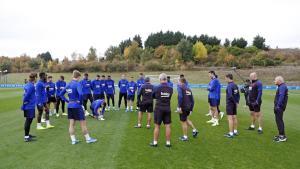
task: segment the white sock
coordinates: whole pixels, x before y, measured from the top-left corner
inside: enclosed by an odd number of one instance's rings
[[[252,123],[250,127],[252,128],[255,128],[255,125],[253,124]]]
[[[186,140],[188,137],[187,135],[183,135],[183,136]]]
[[[170,141],[166,141],[166,145],[170,145]]]
[[[157,141],[153,141],[153,144],[156,145],[157,143]]]
[[[74,142],[76,141],[76,139],[75,135],[70,135],[71,141]]]
[[[139,122],[138,124],[139,128],[141,125]]]
[[[50,121],[48,120],[46,120],[46,125],[49,126],[50,125]]]
[[[198,130],[196,129],[191,130],[194,132],[195,132]]]
[[[53,110],[54,114],[58,113],[56,111],[56,109]]]
[[[42,127],[41,124],[42,123],[37,123],[37,127]]]
[[[229,132],[229,135],[233,136],[233,132]]]
[[[86,139],[86,140],[90,140],[91,139],[89,135],[90,134],[86,134],[84,135]]]
[[[24,138],[29,138],[29,136],[24,136]]]
[[[132,111],[133,107],[133,106],[131,106],[130,108]]]
[[[128,105],[126,109],[127,109],[128,111],[129,107]]]
[[[258,130],[262,130],[262,127],[259,127]]]
[[[238,131],[236,130],[234,130],[234,133],[238,133]]]

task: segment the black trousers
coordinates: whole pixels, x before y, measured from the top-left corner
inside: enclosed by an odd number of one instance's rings
[[[63,114],[65,111],[65,101],[63,100],[59,97],[56,98],[57,102],[56,107],[56,112],[58,113],[60,104],[61,102],[61,107]]]
[[[122,99],[124,96],[125,109],[127,106],[127,93],[119,93],[119,99],[118,106],[120,109]]]
[[[114,94],[107,94],[106,97],[107,99],[107,103],[109,107],[110,105],[110,98],[112,100],[112,104],[114,108],[115,104]]]
[[[88,99],[92,105],[93,99],[93,98],[92,94],[86,94],[84,95],[83,96],[83,105],[85,110],[87,110],[87,105]]]
[[[49,120],[49,109],[47,104],[45,103],[43,104],[41,104],[37,106],[38,113],[37,122],[40,123],[41,123],[41,120],[42,116],[44,110],[45,112],[45,119],[48,120]]]
[[[32,123],[33,118],[26,118],[24,125],[25,136],[29,136],[31,123]]]
[[[285,126],[284,128],[283,114],[284,110],[276,109],[274,110],[275,116],[275,118],[277,126],[279,133],[279,135],[285,135],[285,128],[284,130]]]

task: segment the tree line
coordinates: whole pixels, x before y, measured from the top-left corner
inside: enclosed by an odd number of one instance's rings
[[[225,39],[223,44],[217,36],[211,36],[204,34],[201,35],[187,36],[183,33],[178,31],[176,32],[168,31],[164,32],[160,31],[149,35],[143,43],[142,39],[140,35],[135,35],[134,37],[123,40],[117,45],[110,46],[105,52],[104,56],[98,56],[96,48],[90,47],[88,54],[85,56],[79,53],[73,52],[69,57],[65,56],[62,60],[52,58],[50,52],[40,53],[35,57],[31,57],[25,54],[17,57],[0,57],[0,70],[7,70],[10,72],[27,72],[39,70],[50,72],[68,72],[77,69],[83,71],[102,71],[106,72],[144,70],[144,71],[173,70],[189,70],[196,66],[234,66],[242,68],[246,68],[254,66],[275,66],[283,63],[292,61],[283,54],[279,52],[271,52],[272,50],[266,43],[266,39],[259,35],[255,36],[252,42],[248,42],[242,37],[232,39],[234,40]]]

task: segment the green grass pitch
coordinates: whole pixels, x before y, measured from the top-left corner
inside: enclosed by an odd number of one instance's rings
[[[222,135],[228,131],[226,116],[221,122],[219,127],[212,127],[205,122],[209,119],[204,115],[208,112],[207,94],[205,90],[193,89],[196,105],[195,110],[190,117],[200,132],[198,138],[192,138],[190,133],[190,141],[181,143],[177,138],[182,135],[178,114],[172,111],[172,138],[171,142],[173,146],[170,150],[164,146],[165,142],[163,125],[158,148],[152,148],[148,146],[153,136],[153,127],[149,131],[145,128],[137,129],[133,128],[137,119],[137,112],[125,113],[124,110],[106,112],[106,121],[97,121],[88,117],[87,121],[91,136],[97,138],[98,142],[94,144],[88,144],[81,142],[77,145],[71,145],[68,133],[68,122],[66,117],[55,118],[51,116],[51,120],[55,128],[41,131],[36,131],[36,120],[34,120],[31,130],[33,134],[38,136],[38,141],[29,143],[23,142],[23,114],[20,110],[22,89],[0,89],[0,169],[24,168],[29,169],[61,169],[65,168],[94,169],[126,168],[130,169],[139,168],[151,169],[156,168],[187,169],[191,168],[218,169],[233,169],[237,168],[252,169],[300,169],[300,164],[299,160],[300,154],[300,118],[299,109],[300,92],[290,91],[288,107],[284,115],[288,141],[284,143],[274,143],[272,139],[277,133],[273,111],[273,102],[275,91],[264,91],[262,108],[264,116],[264,135],[258,135],[256,131],[246,131],[250,121],[248,109],[244,107],[243,96],[238,111],[239,129],[240,135],[233,139],[226,138]],[[172,100],[172,110],[176,109],[177,97],[175,93]],[[82,141],[84,140],[77,123],[77,137]],[[221,107],[224,112],[225,106],[223,93]]]

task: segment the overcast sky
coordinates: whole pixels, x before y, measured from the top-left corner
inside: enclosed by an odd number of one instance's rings
[[[300,47],[300,1],[294,0],[176,0],[84,0],[80,1],[72,0],[0,0],[0,55],[11,56],[18,56],[24,53],[35,57],[38,53],[50,51],[54,58],[62,58],[65,56],[70,56],[73,51],[86,55],[90,46],[97,48],[97,54],[103,55],[106,49],[111,45],[117,45],[121,40],[132,37],[136,34],[141,34],[143,42],[151,32],[172,30],[173,31],[181,31],[187,35],[202,34],[214,35],[223,40],[228,37],[231,41],[234,37],[245,37],[251,43],[254,36],[259,34],[266,38],[267,42],[271,47],[290,48]]]

